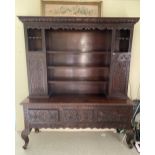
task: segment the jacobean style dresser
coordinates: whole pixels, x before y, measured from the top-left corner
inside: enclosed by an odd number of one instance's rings
[[[22,103],[24,111],[24,117],[25,127],[21,135],[25,143],[23,147],[26,150],[29,140],[28,136],[33,127],[37,132],[41,128],[63,128],[67,127],[74,128],[84,128],[88,127],[93,128],[111,128],[131,130],[131,123],[133,104],[131,100],[127,96],[128,82],[132,41],[134,25],[139,19],[137,18],[119,18],[69,17],[56,17],[26,16],[20,16],[19,18],[24,24],[25,43],[26,51],[27,67],[29,91],[29,95]]]

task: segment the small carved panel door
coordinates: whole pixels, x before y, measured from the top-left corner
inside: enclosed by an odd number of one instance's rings
[[[112,56],[111,73],[110,83],[109,94],[110,97],[114,97],[125,98],[127,97],[128,79],[129,75],[130,61],[130,53],[113,53]]]
[[[113,50],[111,56],[110,76],[109,89],[109,96],[112,97],[123,98],[127,98],[128,83],[129,75],[130,64],[131,50],[132,41],[133,31],[133,26],[129,28],[125,27],[126,28],[120,27],[118,28],[113,31]]]

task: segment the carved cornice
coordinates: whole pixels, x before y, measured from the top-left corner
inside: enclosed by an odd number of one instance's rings
[[[66,23],[70,22],[77,23],[81,22],[80,23],[84,22],[85,23],[133,23],[133,24],[137,22],[140,19],[136,17],[121,18],[123,17],[55,17],[39,16],[18,16],[19,19],[23,22],[56,22],[60,23],[61,22]]]
[[[82,29],[87,30],[100,29],[98,30],[107,29],[112,29],[115,27],[120,27],[120,26],[129,28],[133,26],[139,19],[140,18],[126,18],[114,17],[116,18],[108,17],[69,17],[56,17],[30,16],[19,16],[18,18],[24,23],[27,28],[44,28],[49,29],[51,28],[55,30],[60,29],[66,29],[71,30],[73,29],[78,30],[82,30]]]

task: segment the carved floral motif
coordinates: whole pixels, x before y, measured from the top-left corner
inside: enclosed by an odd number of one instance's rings
[[[126,117],[123,117],[125,116],[120,113],[114,112],[113,110],[113,112],[109,110],[110,111],[106,110],[97,110],[97,121],[100,122],[119,122],[124,121],[124,118],[126,122]]]
[[[78,111],[73,109],[67,109],[65,110],[64,111],[64,116],[63,114],[64,118],[64,121],[70,121],[68,122],[73,121],[79,121],[79,118]]]
[[[28,112],[29,120],[30,122],[35,123],[43,123],[50,122],[54,122],[58,121],[58,110],[29,110]]]
[[[45,66],[44,68],[46,61],[45,63],[45,59],[43,53],[36,53],[38,54],[31,52],[33,53],[29,54],[29,72],[30,72],[29,76],[31,76],[30,79],[30,94],[33,95],[42,95],[47,94],[47,89],[46,87],[47,83],[46,85],[47,80],[45,79],[47,79],[46,75]]]
[[[89,122],[93,121],[94,117],[93,112],[94,111],[90,109],[88,110],[81,110],[80,113],[80,121],[85,121]]]
[[[64,118],[64,121],[73,121],[84,122],[88,122],[93,121],[93,110],[87,109],[84,110],[84,109],[79,110],[75,109],[65,109],[64,112],[64,116],[63,114]]]
[[[121,94],[119,95],[126,96],[127,91],[128,77],[130,61],[130,53],[116,53],[112,56],[112,60],[111,73],[112,73],[111,78],[112,76],[111,81],[111,94],[115,94],[117,91],[117,95],[119,93]]]

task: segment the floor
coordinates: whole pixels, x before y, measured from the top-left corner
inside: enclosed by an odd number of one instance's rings
[[[129,149],[125,142],[126,141],[123,141],[124,134],[119,134],[112,131],[42,131],[37,134],[37,133],[32,132],[29,136],[30,141],[27,150],[22,150],[23,141],[20,136],[20,132],[16,132],[16,155],[139,155],[135,148],[131,149]]]

